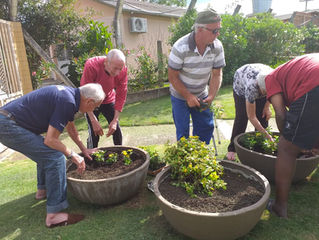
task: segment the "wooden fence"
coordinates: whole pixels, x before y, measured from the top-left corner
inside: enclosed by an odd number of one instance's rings
[[[23,35],[21,25],[19,22],[13,22],[5,21],[0,19],[0,106],[29,92],[32,91],[32,86],[30,74],[26,54]]]

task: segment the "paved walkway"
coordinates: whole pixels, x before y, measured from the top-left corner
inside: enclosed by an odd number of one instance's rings
[[[174,124],[165,124],[163,125],[142,126],[130,127],[122,127],[123,137],[123,145],[130,146],[137,146],[157,144],[164,144],[168,142],[172,143],[176,141],[175,128]],[[215,128],[214,134],[216,145],[218,140],[230,140],[232,130],[233,120],[217,120],[217,128]],[[10,157],[17,158],[24,156],[17,153],[10,149],[8,149],[1,153],[0,154],[0,161],[4,160]],[[74,143],[68,136],[66,132],[61,135],[61,141],[69,147],[77,151],[78,147]],[[112,139],[103,137],[102,136],[99,146],[112,146],[113,144]],[[87,131],[82,131],[79,134],[84,144],[88,136]],[[273,117],[270,121],[270,125],[273,131],[278,131],[275,123],[275,119]],[[253,125],[248,124],[247,131],[254,131]],[[16,156],[11,156],[14,152]]]

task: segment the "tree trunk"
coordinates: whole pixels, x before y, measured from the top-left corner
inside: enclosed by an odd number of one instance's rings
[[[9,20],[12,21],[16,21],[17,15],[17,8],[18,0],[9,0]]]
[[[162,41],[158,40],[157,43],[157,47],[158,63],[158,82],[160,87],[162,87],[164,84],[163,73],[164,71],[163,66],[164,68],[163,59],[163,54],[162,45]]]
[[[194,8],[196,4],[197,0],[191,0],[191,1],[188,7],[186,14],[188,14],[193,8],[194,10]]]
[[[124,0],[118,0],[117,3],[115,11],[114,19],[113,23],[115,38],[116,47],[119,48],[123,47],[122,46],[122,38],[120,24],[120,17],[122,13],[122,11]]]

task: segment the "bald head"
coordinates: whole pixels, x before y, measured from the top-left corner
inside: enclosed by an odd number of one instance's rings
[[[107,55],[108,60],[111,61],[116,60],[120,60],[125,63],[125,56],[121,50],[117,49],[113,49],[109,51]]]

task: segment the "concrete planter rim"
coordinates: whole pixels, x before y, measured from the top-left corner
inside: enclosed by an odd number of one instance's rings
[[[140,153],[144,161],[139,167],[133,169],[128,172],[118,176],[92,180],[79,179],[75,178],[67,177],[68,188],[75,198],[82,202],[99,205],[109,205],[118,204],[125,201],[138,193],[139,190],[142,186],[145,180],[150,159],[149,154],[145,151],[139,148],[129,146],[117,145],[118,146],[102,147],[98,149],[105,150],[113,150],[115,151],[119,149],[122,150],[133,149],[133,151]],[[69,172],[71,166],[75,164],[72,163],[67,169]]]
[[[263,186],[265,191],[261,199],[260,199],[254,204],[237,210],[225,212],[218,213],[218,212],[214,213],[202,212],[190,210],[183,208],[168,201],[162,196],[159,190],[159,182],[160,178],[170,170],[170,167],[168,167],[162,171],[158,174],[157,175],[154,181],[154,192],[155,194],[164,204],[169,205],[173,208],[179,211],[184,212],[191,215],[210,216],[215,217],[226,217],[238,215],[242,213],[252,211],[257,208],[261,206],[264,202],[268,200],[270,195],[271,190],[269,182],[261,173],[254,169],[248,166],[244,165],[231,161],[225,160],[220,161],[223,162],[227,163],[249,170],[259,177],[264,184]],[[230,169],[232,168],[228,167],[230,168],[225,167],[223,168]]]
[[[255,133],[258,131],[252,131],[248,132],[242,133],[238,135],[234,138],[234,144],[235,144],[241,149],[243,149],[249,152],[252,152],[256,154],[261,156],[265,156],[273,158],[277,158],[277,156],[272,155],[258,152],[253,150],[248,149],[240,144],[239,143],[239,139],[245,135]],[[319,156],[311,156],[309,157],[301,157],[297,158],[297,160],[301,160],[305,161],[309,160],[309,161],[314,159],[318,157]]]
[[[133,149],[142,152],[147,156],[143,164],[137,168],[129,172],[118,176],[106,178],[98,179],[94,179],[90,180],[80,179],[69,177],[66,178],[69,179],[69,180],[77,182],[93,182],[91,183],[98,182],[105,182],[110,181],[110,182],[118,179],[125,178],[130,175],[132,175],[134,174],[142,168],[144,168],[147,164],[148,166],[149,158],[149,154],[144,150],[136,147],[120,145],[115,145],[117,146],[101,147],[98,149],[102,149],[116,148],[127,149]],[[68,169],[67,170],[68,172]]]

